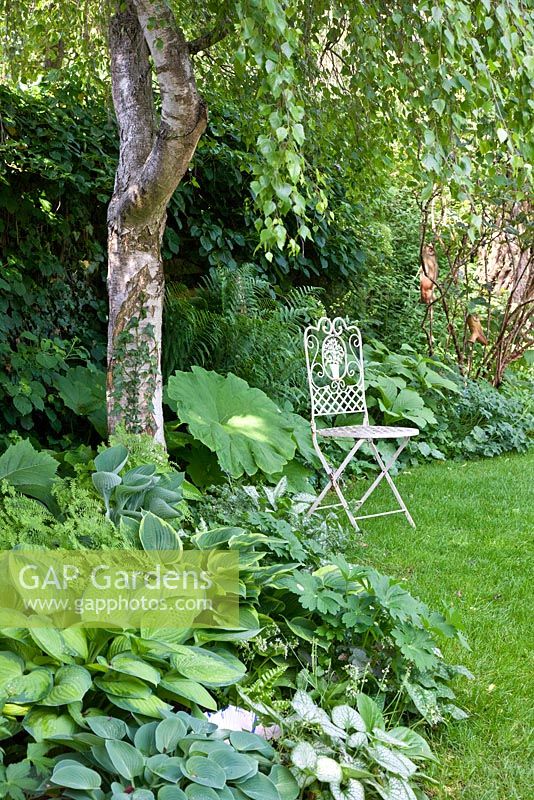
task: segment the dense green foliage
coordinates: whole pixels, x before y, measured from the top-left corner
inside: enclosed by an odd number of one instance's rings
[[[241,555],[240,627],[169,629],[102,629],[26,627],[24,614],[10,611],[10,626],[1,628],[2,646],[3,733],[13,740],[5,746],[8,765],[22,760],[21,775],[37,788],[37,775],[50,776],[54,784],[69,787],[73,751],[85,753],[78,788],[85,791],[90,769],[109,786],[112,780],[133,780],[142,770],[123,773],[119,761],[112,769],[95,734],[109,741],[123,741],[131,713],[149,720],[173,719],[172,706],[189,709],[194,714],[238,701],[268,722],[283,725],[293,696],[320,697],[323,710],[336,716],[340,698],[356,698],[362,691],[376,699],[378,715],[370,726],[366,770],[360,777],[371,785],[410,779],[416,767],[385,759],[382,711],[390,728],[417,715],[434,725],[447,716],[464,716],[453,703],[452,679],[466,670],[446,663],[436,646],[441,639],[464,640],[451,617],[431,611],[388,576],[328,554],[331,543],[318,537],[318,519],[304,521],[302,504],[287,494],[284,480],[261,503],[258,492],[248,491],[248,512],[239,496],[229,498],[222,506],[212,500],[185,515],[180,494],[170,487],[180,486],[183,476],[167,471],[154,484],[155,465],[127,468],[128,452],[121,444],[101,451],[94,461],[92,492],[86,469],[79,469],[78,478],[57,480],[53,491],[56,497],[70,496],[69,508],[75,508],[74,497],[85,504],[87,517],[92,504],[95,525],[90,540],[46,537],[50,514],[44,509],[31,539],[18,538],[20,544],[75,547],[109,546],[109,524],[101,524],[109,515],[127,540],[123,547],[153,549],[148,530],[165,529],[166,549],[185,546],[202,551],[234,551]],[[172,773],[198,783],[184,760],[191,752],[182,749],[180,755],[147,763],[146,788],[158,787]],[[5,514],[29,515],[37,502],[30,499],[7,491],[3,504]],[[30,491],[47,465],[35,461],[24,469]],[[216,526],[218,510],[225,516],[225,527],[194,524],[207,511]],[[350,762],[343,762],[336,783],[355,780]],[[280,771],[270,770],[263,792],[282,782]],[[175,727],[176,743],[185,736],[184,725],[168,722],[169,736]],[[210,741],[213,728],[195,731],[196,742]],[[11,462],[20,453],[28,459],[27,446],[21,443],[11,449]],[[133,758],[133,748],[112,745],[127,760]],[[117,516],[120,488],[128,503]],[[103,717],[116,727],[104,734],[100,724]],[[138,759],[157,755],[138,745]],[[236,750],[254,751],[252,745],[242,748],[231,739]],[[64,516],[62,507],[54,513],[59,523]],[[197,757],[212,751],[204,743]],[[13,545],[8,532],[2,545]],[[123,789],[111,786],[114,798]],[[243,773],[242,791],[249,796]],[[295,721],[287,719],[288,731]]]

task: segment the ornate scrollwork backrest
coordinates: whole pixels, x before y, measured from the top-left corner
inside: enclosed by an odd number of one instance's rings
[[[367,411],[365,398],[363,358],[360,329],[339,317],[332,319],[322,317],[316,325],[307,328],[304,335],[304,343],[311,400],[312,417],[334,415],[348,413],[362,413],[367,424]]]

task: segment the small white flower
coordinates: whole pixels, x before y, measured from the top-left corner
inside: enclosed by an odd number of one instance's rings
[[[319,781],[329,783],[337,783],[339,784],[342,779],[342,770],[340,765],[330,757],[322,756],[317,759],[315,770],[316,777]]]

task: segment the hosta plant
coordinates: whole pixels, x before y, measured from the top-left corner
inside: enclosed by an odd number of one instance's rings
[[[435,760],[426,741],[413,730],[405,727],[388,728],[386,721],[378,705],[364,693],[357,697],[357,709],[345,704],[336,706],[328,713],[316,704],[305,691],[297,691],[292,702],[294,717],[290,720],[292,737],[295,741],[290,757],[293,771],[301,788],[307,788],[311,796],[329,798],[333,800],[363,800],[370,797],[386,800],[420,800],[426,797],[417,784],[429,778],[420,770],[426,761]]]
[[[280,764],[276,751],[265,739],[253,733],[221,729],[206,720],[195,718],[184,712],[167,713],[164,720],[145,723],[108,716],[86,716],[87,732],[75,735],[69,744],[75,752],[57,757],[52,772],[42,783],[36,796],[47,796],[59,788],[63,797],[77,800],[190,800],[295,800],[299,793],[298,785],[290,770]],[[58,737],[54,744],[68,746],[69,741]]]
[[[122,518],[141,521],[143,511],[152,513],[162,519],[174,519],[182,516],[183,512],[176,507],[182,499],[183,473],[173,472],[158,473],[157,464],[144,464],[123,472],[130,453],[124,445],[118,444],[101,452],[94,460],[96,470],[91,477],[95,488],[103,500],[108,518],[118,525]]]
[[[3,720],[0,733],[7,754],[19,745],[10,738],[21,731],[31,743],[66,737],[75,741],[79,733],[84,738],[87,731],[86,715],[129,716],[135,713],[154,720],[164,718],[176,705],[201,713],[202,709],[216,710],[218,706],[212,692],[240,681],[245,673],[245,666],[227,650],[180,644],[190,633],[171,629],[116,630],[69,628],[62,630],[50,627],[17,628],[16,612],[10,612],[10,627],[0,628],[0,710]]]

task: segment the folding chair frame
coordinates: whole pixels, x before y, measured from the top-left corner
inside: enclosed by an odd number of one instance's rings
[[[410,436],[404,436],[392,457],[385,464],[372,437],[354,438],[354,444],[336,469],[329,463],[319,445],[316,421],[316,416],[331,416],[341,413],[361,413],[363,417],[363,427],[368,427],[368,414],[365,396],[362,343],[359,329],[341,318],[321,318],[316,326],[306,328],[304,339],[312,412],[312,438],[315,451],[328,477],[328,481],[306,512],[308,516],[321,509],[343,507],[352,526],[359,532],[358,520],[403,513],[411,526],[415,528],[415,524],[390,474],[390,470],[409,441]],[[400,508],[378,513],[355,516],[342,492],[340,481],[345,470],[364,442],[368,442],[379,468],[380,472],[355,505],[358,511],[385,477]],[[337,493],[340,503],[320,505],[331,488]],[[347,383],[346,378],[356,378],[355,382]],[[332,438],[336,437],[332,429]]]

